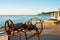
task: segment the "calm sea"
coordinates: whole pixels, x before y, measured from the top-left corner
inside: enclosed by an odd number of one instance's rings
[[[13,23],[16,23],[23,22],[23,23],[27,21],[31,18],[35,17],[41,19],[43,21],[46,19],[51,19],[51,17],[47,15],[8,15],[10,16],[6,15],[0,15],[0,27],[3,26],[4,26],[5,21],[9,19],[13,21]]]

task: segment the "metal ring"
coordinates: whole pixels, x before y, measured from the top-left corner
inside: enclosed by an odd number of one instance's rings
[[[9,33],[11,36],[11,33],[10,33],[14,28],[14,23],[10,20],[6,20],[5,23],[5,30],[9,36]],[[8,29],[7,30],[7,28],[8,28]]]
[[[37,24],[37,22],[39,20],[41,24],[41,30],[39,31],[39,35],[43,31],[43,23],[42,23],[42,20],[38,18],[36,18],[35,17],[30,19],[29,21],[30,22],[33,24],[32,21],[36,21],[36,23],[34,24],[35,25]],[[39,29],[36,27],[37,29]],[[37,21],[36,20],[37,20]]]

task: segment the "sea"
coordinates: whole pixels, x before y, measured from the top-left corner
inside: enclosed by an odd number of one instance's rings
[[[42,21],[46,20],[51,19],[51,16],[47,15],[0,15],[0,27],[4,26],[6,20],[10,20],[9,19],[13,21],[14,24],[17,23],[21,22],[24,23],[26,22],[31,18],[35,17],[41,19]]]

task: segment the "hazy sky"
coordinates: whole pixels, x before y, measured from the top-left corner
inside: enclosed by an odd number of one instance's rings
[[[41,12],[50,11],[58,10],[59,7],[60,9],[60,0],[0,0],[0,15],[35,15]]]

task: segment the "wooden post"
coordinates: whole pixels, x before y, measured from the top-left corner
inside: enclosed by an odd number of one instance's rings
[[[10,36],[8,34],[8,40],[10,40]]]
[[[36,40],[40,40],[39,33],[38,29],[36,29]]]
[[[21,40],[21,33],[19,33],[19,40]]]
[[[39,34],[37,32],[36,35],[36,40],[40,40]]]
[[[26,32],[24,32],[25,34],[25,40],[27,40],[27,36]]]

